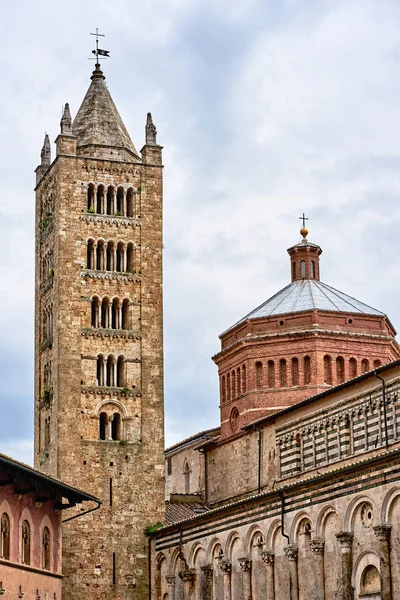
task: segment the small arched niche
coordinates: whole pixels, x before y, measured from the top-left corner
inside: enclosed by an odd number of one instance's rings
[[[380,575],[378,570],[376,566],[372,565],[367,565],[364,569],[361,576],[360,586],[360,590],[359,599],[372,600],[381,600],[381,588]]]

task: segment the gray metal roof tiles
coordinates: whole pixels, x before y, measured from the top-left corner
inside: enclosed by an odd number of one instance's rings
[[[237,325],[248,320],[277,315],[281,315],[313,310],[317,310],[363,314],[381,316],[385,316],[383,313],[364,303],[348,295],[317,280],[300,280],[291,283],[236,323],[231,329]]]

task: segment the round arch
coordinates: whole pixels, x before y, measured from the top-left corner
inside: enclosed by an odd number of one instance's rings
[[[379,557],[377,553],[371,550],[366,550],[361,552],[355,561],[352,574],[352,587],[355,589],[357,597],[359,596],[360,592],[361,582],[361,578],[367,566],[375,566],[380,574],[380,564]]]
[[[390,523],[391,519],[391,515],[392,507],[395,501],[400,495],[400,487],[395,487],[388,491],[384,498],[382,505],[381,512],[381,523],[385,524]]]
[[[265,544],[266,536],[262,530],[259,525],[252,525],[248,530],[245,537],[244,544],[244,551],[245,555],[250,555],[253,547],[255,538],[260,538],[261,536]]]
[[[306,511],[301,511],[297,513],[293,519],[290,529],[289,537],[290,539],[290,543],[296,543],[296,541],[299,531],[300,524],[305,520],[309,521],[312,527],[313,527],[311,518]]]
[[[323,506],[319,513],[316,521],[315,530],[315,538],[325,538],[325,526],[327,518],[332,514],[336,514],[342,523],[342,519],[336,509],[333,505],[328,504],[328,505]]]
[[[370,496],[366,494],[363,494],[352,499],[347,508],[343,524],[343,530],[351,532],[353,531],[354,521],[355,514],[360,505],[364,503],[369,503],[374,510],[374,514],[376,519],[377,509],[375,503]]]

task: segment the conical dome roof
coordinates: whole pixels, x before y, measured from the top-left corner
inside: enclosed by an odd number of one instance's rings
[[[72,132],[77,138],[77,146],[78,154],[107,159],[127,161],[131,162],[140,160],[139,155],[122,120],[105,83],[103,74],[98,64],[91,78],[91,83],[72,125]]]

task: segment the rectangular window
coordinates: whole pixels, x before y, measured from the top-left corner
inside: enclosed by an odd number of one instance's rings
[[[171,475],[172,473],[172,462],[171,458],[168,458],[167,461],[167,475]]]

